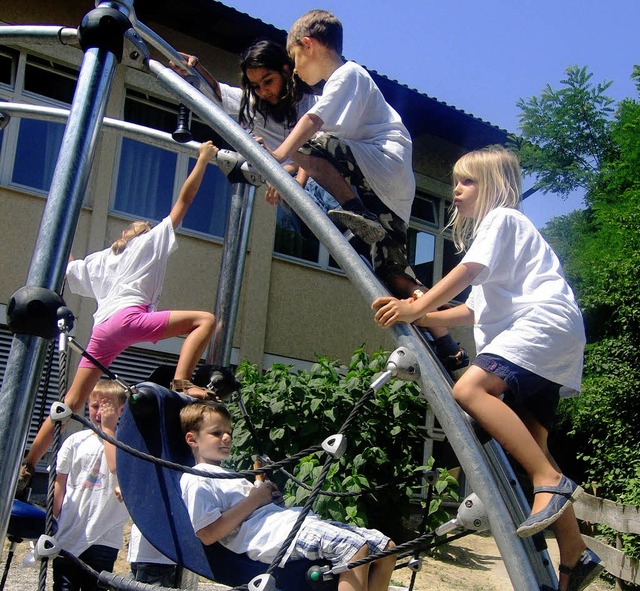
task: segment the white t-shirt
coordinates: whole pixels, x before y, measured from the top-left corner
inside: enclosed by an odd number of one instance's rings
[[[123,251],[118,255],[114,254],[110,248],[91,254],[84,259],[71,261],[67,267],[67,278],[71,291],[82,296],[96,298],[98,308],[94,314],[94,324],[98,324],[106,320],[117,311],[129,306],[146,305],[151,310],[155,309],[159,301],[164,280],[168,256],[177,248],[173,226],[170,216],[165,219],[149,231],[130,240]]]
[[[250,515],[238,528],[222,539],[220,543],[232,551],[239,554],[246,552],[251,559],[269,564],[274,559],[293,527],[301,510],[300,508],[286,508],[270,503],[259,508]],[[182,498],[187,508],[195,533],[214,522],[224,513],[248,496],[253,484],[245,479],[215,479],[184,473],[181,478]],[[214,473],[227,471],[219,466],[202,463],[195,466],[196,469]],[[282,562],[288,558],[292,549],[292,544]],[[310,514],[305,519],[317,519],[316,515]]]
[[[507,208],[496,208],[485,217],[462,263],[479,263],[485,267],[475,279],[467,304],[474,312],[475,320],[474,334],[477,353],[491,353],[501,356],[515,364],[572,390],[580,392],[585,338],[583,320],[572,291],[565,279],[558,258],[530,221],[521,212]],[[572,395],[565,389],[562,395]]]
[[[378,197],[404,221],[408,222],[411,214],[411,207],[415,194],[415,179],[412,167],[412,140],[399,115],[386,101],[374,81],[365,69],[353,62],[347,62],[331,74],[324,86],[322,95],[317,102],[307,113],[317,115],[323,122],[322,131],[333,135],[345,141],[352,151],[356,161],[366,179]]]
[[[164,564],[171,565],[175,563],[160,552],[144,537],[134,522],[131,527],[127,558],[128,563],[145,563]]]
[[[84,430],[70,435],[63,443],[58,454],[56,468],[58,473],[67,475],[66,490],[58,521],[59,527],[56,537],[61,547],[77,556],[93,545],[102,545],[118,549],[122,547],[124,524],[130,519],[125,504],[118,501],[114,489],[118,484],[117,476],[109,471],[102,442],[92,430]]]
[[[263,138],[266,146],[271,150],[275,150],[289,134],[292,128],[288,127],[286,122],[278,122],[271,117],[265,119],[260,113],[255,112],[250,133]],[[239,116],[242,93],[242,89],[222,83],[219,83],[222,99],[221,103],[224,111],[230,115],[237,121]],[[316,95],[308,94],[304,94],[296,107],[298,118],[303,114],[307,112],[318,99]]]

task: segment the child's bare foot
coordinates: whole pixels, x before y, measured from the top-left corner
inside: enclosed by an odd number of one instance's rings
[[[176,392],[184,394],[194,398],[206,400],[213,400],[218,402],[222,402],[215,392],[206,388],[194,385],[193,383],[186,379],[174,379],[171,383],[171,389]]]

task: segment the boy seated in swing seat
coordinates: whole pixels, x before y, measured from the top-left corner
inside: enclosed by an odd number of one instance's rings
[[[267,481],[253,484],[245,479],[211,478],[184,473],[180,481],[183,498],[196,534],[203,544],[208,545],[218,542],[230,550],[239,554],[245,553],[253,560],[270,564],[277,555],[298,517],[302,508],[285,508],[282,504],[282,495],[274,483]],[[371,554],[395,547],[389,538],[378,531],[320,519],[317,515],[310,513],[306,518],[294,542],[289,548],[282,561],[301,559],[326,559],[334,566],[359,560]],[[221,465],[230,455],[232,440],[231,416],[225,406],[215,401],[196,401],[180,411],[181,426],[196,461],[195,468],[216,474],[227,471]],[[387,591],[397,556],[391,555],[340,574],[338,591]]]

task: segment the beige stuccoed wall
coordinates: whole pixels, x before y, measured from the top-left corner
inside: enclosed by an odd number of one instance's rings
[[[376,328],[367,305],[345,277],[328,272],[320,272],[288,261],[273,261],[271,289],[269,296],[270,308],[266,346],[269,350],[281,355],[287,350],[295,349],[303,358],[313,359],[315,354],[325,354],[329,351],[343,360],[348,360],[352,350],[366,342],[369,348],[378,348],[384,340],[384,332]],[[280,326],[285,326],[287,330],[280,330]]]

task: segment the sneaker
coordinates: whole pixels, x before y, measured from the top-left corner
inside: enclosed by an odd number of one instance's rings
[[[561,564],[559,567],[560,572],[569,576],[569,582],[566,591],[582,591],[601,573],[604,568],[598,555],[588,548],[582,554],[574,567],[567,567]]]
[[[440,358],[441,362],[447,371],[452,372],[459,370],[468,366],[469,364],[469,356],[464,348],[460,347],[459,351],[457,353]]]
[[[380,241],[387,235],[386,231],[376,216],[365,209],[354,211],[342,209],[334,209],[327,212],[328,217],[335,223],[339,224],[353,232],[353,234],[368,244],[373,244]]]

